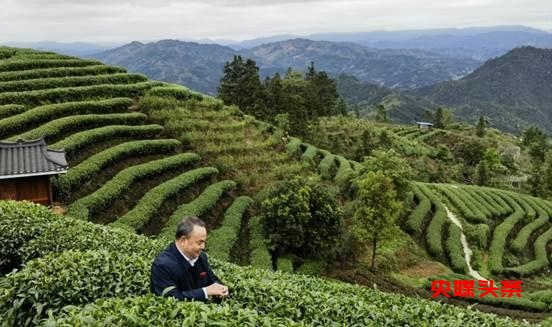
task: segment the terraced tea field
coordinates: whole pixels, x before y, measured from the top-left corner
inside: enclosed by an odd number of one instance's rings
[[[218,100],[181,87],[160,82],[91,60],[84,60],[52,53],[1,47],[0,52],[0,139],[9,140],[44,138],[51,148],[65,151],[70,166],[68,173],[54,180],[55,203],[67,210],[64,217],[55,216],[44,208],[28,204],[0,201],[0,319],[10,325],[78,325],[127,324],[146,325],[164,320],[166,325],[187,322],[193,325],[207,321],[240,325],[430,325],[439,324],[488,326],[522,324],[475,311],[301,275],[272,272],[272,258],[264,240],[254,201],[263,189],[289,176],[316,174],[346,191],[354,177],[364,173],[362,164],[287,135],[272,125],[257,120],[234,107],[225,106]],[[414,199],[412,211],[403,226],[437,259],[469,279],[469,266],[486,278],[511,276],[529,278],[527,299],[497,304],[543,312],[550,312],[549,293],[536,292],[544,283],[541,276],[550,272],[550,253],[552,204],[543,200],[504,191],[459,185],[413,183]],[[154,255],[169,241],[179,220],[187,215],[200,215],[209,227],[209,252],[220,275],[235,291],[235,296],[219,307],[174,302],[149,296],[149,266]],[[434,150],[419,140],[430,135],[406,129],[389,134],[402,142],[405,151],[423,154]],[[461,241],[462,235],[467,235],[467,243],[474,253],[472,261],[468,260]],[[292,270],[291,261],[278,260],[277,269]],[[460,226],[450,220],[448,210],[457,215]],[[239,267],[226,261],[254,266],[261,269]]]

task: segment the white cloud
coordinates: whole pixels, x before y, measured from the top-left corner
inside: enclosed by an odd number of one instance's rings
[[[86,41],[90,42],[109,41],[155,40],[169,38],[224,38],[241,39],[278,34],[290,33],[302,35],[319,32],[333,32],[412,29],[502,25],[525,25],[552,31],[552,0],[451,0],[447,1],[407,0],[366,1],[358,0],[292,0],[274,1],[236,0],[192,0],[188,1],[164,0],[113,1],[109,0],[80,1],[58,0],[45,1],[35,0],[4,0],[0,14],[0,30],[9,32],[0,34],[0,42],[52,40],[63,41]]]

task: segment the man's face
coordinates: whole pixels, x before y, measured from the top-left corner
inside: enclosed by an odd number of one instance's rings
[[[205,248],[207,233],[205,228],[200,226],[194,225],[193,229],[189,236],[187,237],[184,236],[179,239],[179,243],[181,248],[184,253],[188,258],[193,259],[197,258]]]

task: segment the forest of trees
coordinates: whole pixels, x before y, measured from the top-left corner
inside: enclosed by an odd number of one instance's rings
[[[247,114],[250,114],[261,120],[272,121],[285,128],[292,134],[302,136],[308,129],[310,123],[320,117],[341,114],[348,114],[345,102],[339,98],[335,80],[329,77],[325,71],[316,71],[312,61],[305,74],[290,68],[282,78],[278,73],[261,81],[259,74],[259,69],[254,60],[250,59],[245,60],[240,56],[234,56],[233,60],[225,64],[223,77],[218,88],[218,95],[227,105],[236,105]]]

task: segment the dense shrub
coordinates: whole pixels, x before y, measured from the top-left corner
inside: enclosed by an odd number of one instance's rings
[[[189,89],[180,85],[172,85],[163,85],[154,87],[149,90],[146,94],[146,96],[153,96],[165,98],[170,97],[174,98],[181,101],[185,100],[194,99],[199,101],[203,100],[203,95],[199,93],[192,91]]]
[[[442,184],[435,184],[433,187],[439,191],[449,199],[455,207],[459,210],[461,215],[469,221],[475,223],[483,223],[487,221],[487,219],[484,214],[472,205],[469,200],[463,197],[463,194],[459,193],[456,186],[452,188],[450,185]]]
[[[150,114],[156,110],[171,110],[176,109],[180,102],[173,98],[153,96],[144,96],[140,98],[138,105],[139,108],[142,112]]]
[[[409,216],[406,224],[407,231],[418,234],[422,233],[423,221],[426,216],[430,211],[431,207],[431,203],[427,197],[423,193],[415,183],[412,188],[414,192],[413,193],[418,201],[418,203],[416,207]]]
[[[250,218],[249,223],[249,233],[250,237],[249,241],[250,257],[250,263],[252,267],[265,269],[272,270],[272,258],[268,248],[263,234],[263,230],[262,223],[260,217],[256,216]]]
[[[26,109],[26,107],[22,105],[10,104],[6,105],[0,105],[0,119],[1,119],[14,115],[24,112]]]
[[[531,275],[548,268],[548,274],[551,270],[549,269],[551,260],[548,257],[547,250],[547,246],[552,240],[552,228],[549,228],[547,231],[537,237],[535,241],[534,246],[535,259],[530,261],[525,264],[511,268],[506,268],[505,271],[513,274],[519,276],[527,276]]]
[[[488,245],[489,225],[485,224],[465,224],[463,228],[467,238],[470,245],[474,245],[476,247],[480,249],[486,249]]]
[[[174,232],[178,224],[183,218],[191,216],[200,216],[204,213],[213,208],[225,192],[229,192],[238,185],[232,180],[224,180],[209,186],[196,198],[191,202],[180,205],[173,213],[161,231],[158,236],[161,239],[169,240],[174,238]]]
[[[191,186],[213,175],[218,173],[217,169],[210,167],[201,167],[184,173],[149,190],[131,210],[110,225],[120,227],[125,226],[130,227],[131,231],[141,232],[143,228],[159,210],[169,197],[184,191]]]
[[[303,275],[293,275],[238,266],[212,259],[212,265],[217,274],[233,291],[234,297],[225,301],[229,307],[254,310],[269,323],[290,317],[297,322],[309,325],[338,326],[367,325],[436,325],[459,326],[518,326],[524,323],[481,313],[472,309],[460,308],[418,298],[411,298],[398,294],[388,294],[364,287],[330,281]],[[123,246],[121,250],[77,252],[72,251],[29,262],[24,269],[0,280],[0,311],[7,325],[13,324],[16,318],[19,326],[46,317],[46,310],[50,308],[55,310],[50,319],[64,319],[68,316],[59,311],[67,303],[83,304],[105,297],[124,297],[128,300],[113,299],[97,302],[103,309],[92,314],[91,319],[81,324],[76,320],[62,320],[64,326],[76,324],[80,326],[94,323],[95,317],[104,317],[103,311],[115,321],[134,321],[130,324],[141,325],[133,319],[133,313],[140,312],[140,319],[150,319],[150,310],[159,310],[160,317],[179,316],[176,307],[171,310],[142,308],[132,309],[130,314],[124,309],[134,307],[129,298],[147,291],[150,265],[155,254],[152,249],[137,243],[132,252]],[[143,239],[153,247],[156,242],[142,237],[121,231],[109,232],[109,228],[97,226],[83,222],[76,222],[88,226],[105,229],[108,238],[96,241],[114,247],[124,239]],[[166,303],[174,300],[145,296],[157,303]],[[79,315],[80,308],[70,307],[63,312],[75,312],[69,316]],[[85,230],[79,240],[83,242],[88,238],[96,239]],[[85,316],[96,308],[90,306],[82,312]],[[2,220],[11,221],[12,215],[1,215]],[[110,304],[102,303],[126,303],[110,309]],[[514,305],[527,305],[528,301],[523,299]],[[50,245],[57,241],[50,236]],[[248,318],[250,313],[240,310]],[[5,206],[7,202],[0,202],[0,207]],[[163,324],[162,319],[155,324]],[[536,310],[542,307],[534,306]]]
[[[145,294],[149,291],[151,258],[135,253],[99,251],[89,251],[83,252],[70,250],[58,255],[53,255],[31,261],[20,271],[9,274],[2,281],[3,292],[0,296],[0,311],[5,312],[5,318],[9,325],[33,325],[46,315],[47,310],[57,311],[67,305],[82,305],[103,297],[124,297]]]
[[[336,165],[336,159],[335,161],[336,156],[332,154],[326,154],[320,162],[318,167],[319,171],[319,174],[325,179],[329,179],[329,180],[333,179],[334,176],[337,168]]]
[[[544,303],[548,306],[549,310],[552,309],[552,290],[542,290],[530,294],[529,297],[531,300],[540,302]]]
[[[323,274],[326,268],[327,264],[325,261],[319,260],[308,260],[302,264],[296,269],[296,273],[306,274],[308,275],[319,276]]]
[[[161,153],[166,154],[173,153],[180,142],[174,139],[158,139],[154,140],[140,140],[122,143],[114,146],[91,156],[79,164],[72,168],[64,175],[60,176],[56,183],[58,191],[64,193],[68,193],[102,171],[106,167],[115,163],[126,157],[135,156],[143,156],[151,154],[157,154]]]
[[[209,253],[212,257],[229,262],[230,255],[230,251],[237,239],[240,231],[243,216],[248,208],[253,202],[253,200],[245,195],[234,200],[231,206],[225,212],[221,227],[212,231],[209,235],[208,243],[209,247]]]
[[[517,202],[505,193],[501,193],[501,196],[516,210],[494,229],[492,239],[489,248],[489,267],[492,273],[502,273],[504,269],[502,262],[505,250],[507,237],[515,225],[524,218],[525,213],[521,207],[516,203]]]
[[[126,69],[119,67],[109,66],[101,64],[102,65],[95,65],[79,67],[67,67],[45,68],[41,68],[19,71],[0,72],[0,81],[11,81],[32,79],[71,76],[78,76],[95,75],[106,74],[125,73]]]
[[[78,67],[96,65],[101,64],[99,61],[91,60],[74,59],[70,60],[60,59],[46,59],[38,60],[30,58],[30,59],[13,60],[2,62],[0,62],[0,72],[16,71],[33,69],[40,68],[67,67]]]
[[[70,102],[58,104],[44,105],[26,111],[20,114],[9,117],[0,121],[0,137],[5,137],[17,132],[24,131],[37,125],[43,122],[47,122],[57,118],[69,115],[111,113],[127,111],[129,106],[132,104],[132,100],[128,98],[114,98],[110,99],[97,101],[88,101]]]
[[[444,258],[444,251],[442,241],[443,227],[450,222],[449,221],[446,210],[441,202],[433,192],[428,188],[422,185],[420,188],[428,198],[433,205],[435,209],[434,215],[429,224],[426,231],[426,241],[430,252],[434,255],[439,258]]]
[[[76,218],[87,220],[95,213],[104,209],[112,203],[122,194],[127,191],[131,184],[137,180],[148,178],[187,165],[193,164],[199,160],[199,155],[192,153],[184,153],[169,157],[144,163],[139,165],[128,167],[121,171],[96,191],[78,200],[70,205],[67,214]]]
[[[462,273],[467,273],[468,269],[467,264],[464,257],[464,252],[462,246],[461,240],[461,236],[462,230],[458,226],[453,223],[450,223],[448,229],[448,237],[446,241],[446,246],[450,263],[454,271]]]
[[[301,157],[304,159],[310,160],[314,161],[316,156],[317,156],[318,152],[319,151],[317,147],[312,145],[308,145],[305,151],[302,155]]]
[[[538,218],[529,223],[522,227],[522,228],[518,233],[511,243],[511,248],[514,252],[519,253],[527,244],[530,235],[539,228],[548,222],[549,218],[548,214],[545,212],[540,214]]]
[[[68,133],[106,126],[113,125],[139,125],[145,122],[147,118],[145,114],[133,112],[133,113],[96,114],[69,116],[53,120],[27,132],[20,134],[15,137],[10,138],[10,140],[23,139],[30,140],[44,137],[47,143],[52,143],[49,141],[53,138],[58,138],[63,135]]]
[[[88,76],[81,76],[61,77],[45,78],[21,80],[17,81],[0,82],[0,93],[5,92],[18,92],[67,87],[72,87],[105,84],[129,84],[147,81],[147,77],[140,74],[117,73],[115,74]]]
[[[128,125],[113,125],[96,128],[73,134],[66,138],[50,146],[53,149],[64,149],[68,158],[69,157],[80,150],[92,144],[115,138],[131,138],[135,139],[140,138],[152,138],[157,136],[163,130],[163,126],[154,124],[149,125],[140,125],[136,126]]]
[[[255,326],[293,326],[297,325],[289,317],[267,317],[254,310],[242,308],[238,305],[230,305],[226,303],[214,306],[196,302],[179,301],[174,298],[161,298],[150,294],[142,296],[117,299],[98,300],[96,303],[87,305],[83,308],[79,307],[69,307],[57,317],[52,317],[46,321],[46,325],[63,327],[84,326],[193,326],[226,326],[230,327]]]
[[[24,201],[0,201],[0,244],[4,245],[0,249],[0,267],[5,273],[30,260],[52,253],[56,253],[71,249],[82,250],[92,250],[99,249],[123,251],[129,253],[137,250],[144,255],[152,255],[159,251],[160,245],[145,237],[118,231],[102,226],[67,217],[56,216],[44,206]]]
[[[292,273],[294,272],[293,265],[293,261],[291,258],[285,257],[280,257],[277,259],[276,266],[277,270],[284,272]]]
[[[302,142],[300,139],[293,137],[292,136],[286,146],[286,151],[293,155],[299,154],[301,150],[300,149]]]
[[[264,228],[264,232],[268,239],[270,247],[278,252],[285,252],[290,251],[300,255],[315,256],[323,256],[338,243],[341,226],[341,217],[342,213],[334,198],[320,185],[310,185],[306,180],[298,179],[292,179],[281,183],[274,188],[262,202],[261,217]]]
[[[19,266],[22,262],[20,251],[29,241],[38,236],[44,234],[44,230],[49,226],[49,223],[58,219],[53,213],[43,206],[29,202],[4,201],[0,201],[0,274],[6,273]]]
[[[345,189],[346,189],[350,182],[353,177],[354,177],[355,173],[351,166],[350,162],[345,158],[342,156],[336,156],[336,159],[339,164],[336,174],[334,179],[339,186]]]
[[[33,106],[43,103],[59,103],[71,101],[82,101],[92,99],[101,99],[117,97],[137,97],[142,95],[149,89],[159,84],[160,82],[149,81],[130,84],[104,84],[88,86],[72,87],[68,87],[22,92],[8,92],[0,93],[0,104],[21,104]]]

